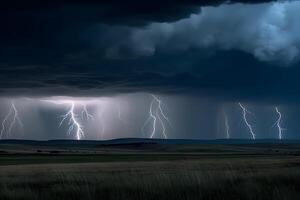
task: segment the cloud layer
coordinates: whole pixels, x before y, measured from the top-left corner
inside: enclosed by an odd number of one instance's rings
[[[281,61],[287,63],[295,62],[299,59],[300,37],[300,27],[299,22],[300,16],[299,12],[300,6],[300,1],[293,1],[291,2],[281,2],[249,5],[241,4],[224,4],[217,7],[203,7],[198,14],[192,14],[188,18],[179,20],[175,22],[153,23],[145,27],[129,30],[127,38],[120,40],[107,49],[107,55],[113,58],[122,56],[122,49],[127,47],[131,49],[133,54],[137,56],[151,56],[159,52],[185,51],[193,48],[200,49],[233,50],[240,50],[252,54],[258,59],[264,61]]]
[[[298,59],[299,55],[299,32],[297,23],[299,2],[267,3],[261,1],[250,1],[254,4],[237,3],[221,4],[225,1],[198,1],[194,0],[182,1],[166,1],[162,5],[148,1],[144,4],[132,0],[126,3],[117,1],[77,1],[73,3],[66,1],[55,2],[51,1],[41,2],[32,0],[23,4],[10,3],[1,7],[0,57],[0,96],[46,96],[53,95],[92,96],[115,95],[121,93],[145,92],[192,95],[207,95],[233,99],[254,99],[290,101],[298,102],[300,98],[300,71]],[[245,0],[236,2],[250,2]]]

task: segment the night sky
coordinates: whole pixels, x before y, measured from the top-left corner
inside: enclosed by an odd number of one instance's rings
[[[300,1],[223,1],[219,0],[151,1],[119,1],[115,0],[105,1],[81,0],[41,1],[29,0],[27,1],[11,1],[0,5],[0,107],[0,139],[108,139],[124,137],[210,139],[234,138],[251,139],[300,139],[300,22]]]

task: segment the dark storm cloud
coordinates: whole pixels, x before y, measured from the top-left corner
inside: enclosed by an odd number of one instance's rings
[[[290,101],[298,102],[300,98],[299,79],[300,67],[296,66],[287,68],[269,65],[259,61],[252,56],[248,54],[237,51],[224,52],[222,51],[205,56],[200,56],[198,51],[190,51],[183,54],[160,55],[149,58],[144,58],[128,60],[103,60],[97,64],[89,63],[83,69],[81,65],[77,66],[73,65],[67,66],[30,66],[22,68],[18,68],[18,74],[8,68],[1,70],[1,78],[0,85],[4,86],[3,89],[5,94],[20,95],[62,95],[85,96],[109,95],[118,93],[135,92],[146,92],[176,94],[197,94],[220,97],[224,99],[245,100],[262,100],[271,102]],[[99,64],[106,67],[102,68],[97,65]],[[12,78],[15,82],[9,82]],[[198,68],[200,62],[202,67]]]
[[[133,29],[119,40],[117,38],[112,46],[106,50],[108,54],[114,57],[122,57],[122,48],[127,47],[131,48],[135,56],[151,56],[160,51],[185,51],[191,48],[200,49],[212,48],[222,50],[232,50],[236,49],[252,54],[258,59],[264,61],[278,61],[287,64],[298,60],[300,45],[300,27],[298,22],[300,2],[288,2],[268,3],[256,5],[232,4],[223,5],[216,7],[203,7],[200,13],[192,14],[187,18],[179,20],[175,22],[163,23],[153,23],[145,27]]]
[[[225,2],[230,3],[240,2],[243,3],[252,3],[269,2],[273,0],[234,0],[230,1],[224,0],[165,0],[166,1],[152,0],[141,1],[135,0],[104,0],[100,1],[96,0],[65,0],[57,1],[47,0],[41,1],[37,0],[19,1],[12,0],[14,1],[2,2],[0,10],[6,14],[11,13],[11,17],[16,19],[19,15],[30,17],[36,17],[44,19],[49,18],[55,19],[56,17],[61,18],[64,20],[76,20],[88,22],[95,22],[131,25],[141,25],[150,22],[159,21],[163,22],[168,21],[177,20],[181,18],[189,16],[193,12],[198,12],[200,7],[210,5],[216,6]],[[40,19],[34,19],[38,21]]]
[[[147,39],[148,30],[157,36],[157,28],[151,29],[153,22],[162,24],[173,23],[183,18],[187,18],[193,13],[201,13],[200,6],[211,5],[217,6],[224,1],[178,1],[150,2],[128,1],[79,1],[72,2],[68,1],[55,2],[51,1],[28,1],[16,5],[12,3],[6,4],[1,7],[0,58],[0,91],[3,96],[16,95],[68,95],[81,96],[85,95],[94,96],[124,92],[140,92],[199,94],[218,95],[224,98],[245,99],[255,99],[298,100],[300,92],[298,87],[300,83],[297,77],[300,72],[296,62],[288,68],[284,68],[269,62],[262,62],[249,51],[245,51],[237,46],[229,49],[209,47],[203,48],[192,46],[183,50],[177,51],[173,44],[180,42],[185,42],[184,35],[177,34],[175,40],[172,36],[166,35],[172,42],[155,49],[155,53],[149,52],[148,43],[158,44],[156,37],[150,37],[151,40],[140,40],[137,46],[131,44],[130,35],[136,32],[145,31],[146,36],[138,37]],[[198,34],[192,34],[185,37],[195,38]],[[175,30],[181,30],[175,26]]]
[[[1,2],[0,11],[0,21],[1,27],[0,38],[1,46],[6,46],[11,48],[15,48],[21,45],[29,45],[25,48],[39,47],[40,48],[57,48],[68,44],[69,49],[73,47],[82,47],[79,41],[75,42],[82,30],[89,27],[94,24],[103,24],[133,26],[144,26],[152,22],[164,22],[175,21],[187,17],[192,13],[198,13],[201,6],[210,5],[218,5],[226,1],[223,0],[209,0],[163,1],[140,1],[134,0],[128,1],[112,0],[100,1],[92,0],[82,1],[84,0],[69,1],[65,0],[61,1],[53,1],[47,0],[43,1],[33,0],[27,1],[17,1]],[[250,2],[254,3],[263,1],[236,0],[230,2]]]

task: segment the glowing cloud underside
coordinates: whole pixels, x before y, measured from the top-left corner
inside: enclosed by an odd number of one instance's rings
[[[239,102],[238,104],[242,110],[243,115],[243,119],[251,134],[252,138],[253,139],[255,140],[256,139],[253,129],[251,125],[248,121],[246,115],[247,113],[251,113]]]

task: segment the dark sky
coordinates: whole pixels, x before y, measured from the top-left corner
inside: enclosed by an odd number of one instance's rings
[[[34,1],[2,3],[0,22],[1,26],[0,41],[0,90],[2,96],[13,95],[72,95],[70,96],[113,94],[124,92],[148,91],[160,93],[184,93],[217,95],[227,98],[248,98],[299,101],[299,72],[298,62],[299,34],[300,29],[298,23],[299,15],[296,8],[300,6],[298,2],[282,3],[266,3],[258,1],[233,1],[225,5],[223,1],[199,1],[195,0],[185,1],[142,1],[93,1]]]
[[[240,119],[241,110],[237,107],[236,102],[245,102],[258,113],[264,105],[265,113],[258,115],[274,123],[273,105],[281,105],[288,113],[298,109],[300,100],[300,34],[299,15],[300,1],[251,1],[247,0],[233,1],[209,0],[125,1],[112,0],[108,1],[78,0],[45,1],[29,0],[27,1],[12,1],[0,4],[0,96],[4,99],[26,97],[39,99],[55,96],[84,97],[111,97],[132,94],[126,101],[136,102],[139,98],[145,105],[140,107],[142,113],[146,113],[151,99],[148,94],[152,93],[164,97],[171,108],[170,112],[177,124],[183,122],[173,137],[197,138],[197,121],[202,110],[205,114],[202,125],[203,138],[222,137],[221,114],[225,106],[232,119]],[[38,132],[46,131],[42,128],[50,123],[57,124],[52,115],[58,115],[55,111],[44,109],[37,111],[36,117],[43,116],[48,123],[40,119]],[[289,126],[298,131],[296,116],[291,120],[295,113],[291,113]],[[142,119],[135,130],[125,130],[133,133],[140,131],[140,124],[145,120],[137,115],[131,119]],[[3,105],[1,117],[5,118],[7,111]],[[258,129],[269,132],[262,122]],[[53,138],[48,136],[42,136],[37,134],[31,138]],[[237,130],[246,129],[241,124],[236,126]],[[260,137],[269,137],[268,132]],[[210,110],[205,107],[211,103]],[[180,135],[179,131],[188,133]],[[194,110],[188,110],[193,105]],[[114,137],[121,137],[116,133]]]

